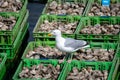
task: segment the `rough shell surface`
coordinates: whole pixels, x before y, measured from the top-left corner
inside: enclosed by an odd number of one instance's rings
[[[60,14],[65,15],[82,15],[83,12],[85,8],[85,5],[81,3],[72,3],[66,2],[61,4],[56,2],[57,1],[52,1],[48,6],[47,10],[47,14],[58,14],[62,15]]]
[[[0,0],[0,12],[19,12],[21,9],[23,5],[21,1],[22,0]]]
[[[52,48],[48,46],[42,47],[44,46],[38,46],[40,47],[35,47],[33,51],[29,51],[26,55],[26,58],[31,58],[31,59],[35,58],[33,59],[47,58],[61,59],[63,59],[66,55],[66,53],[62,53],[62,52],[55,48]]]
[[[115,50],[111,49],[107,50],[105,49],[98,49],[92,48],[94,49],[82,49],[78,51],[75,53],[74,52],[73,59],[78,60],[82,60],[95,61],[112,61],[114,57],[115,54]]]
[[[8,30],[12,30],[16,23],[17,19],[15,17],[11,17],[7,18],[9,17],[4,17],[0,16],[0,30],[5,30],[3,31]]]
[[[103,25],[97,24],[93,26],[85,26],[82,30],[81,28],[80,33],[87,34],[108,34],[117,35],[120,31],[120,25],[115,24],[117,25],[111,25],[105,24]]]
[[[60,66],[61,65],[54,66],[50,64],[49,63],[46,67],[44,64],[40,64],[38,65],[34,65],[28,68],[29,67],[23,67],[21,72],[19,74],[19,78],[22,78],[20,79],[25,78],[35,78],[33,79],[38,78],[44,79],[43,78],[45,79],[54,80],[56,80],[57,79],[60,73],[60,69],[61,71]]]
[[[95,3],[92,5],[92,9],[91,7],[89,14],[88,12],[88,16],[120,16],[120,3],[112,4],[111,3],[109,7],[107,7],[103,6],[97,3]]]
[[[39,32],[51,32],[53,30],[57,29],[61,31],[63,33],[69,33],[67,34],[71,33],[75,33],[74,32],[77,26],[78,22],[71,23],[67,22],[58,22],[54,21],[50,22],[47,20],[45,20],[44,23],[39,26],[38,31]]]
[[[78,68],[74,67],[70,73],[68,75],[66,79],[67,80],[107,80],[108,75],[108,71],[106,70],[101,71],[99,70],[92,70],[92,68],[91,67],[80,69],[82,70],[78,70]]]

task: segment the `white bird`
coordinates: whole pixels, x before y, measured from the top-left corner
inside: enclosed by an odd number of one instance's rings
[[[70,53],[74,52],[82,48],[85,48],[90,47],[86,41],[82,40],[78,40],[70,38],[63,38],[61,34],[61,31],[59,30],[53,30],[52,32],[47,35],[49,36],[53,36],[51,35],[55,36],[56,44],[56,46],[60,51]]]

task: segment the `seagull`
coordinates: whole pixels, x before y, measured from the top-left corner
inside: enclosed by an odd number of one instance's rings
[[[58,49],[63,52],[70,53],[74,52],[80,49],[90,47],[90,46],[86,41],[82,40],[78,40],[71,38],[63,38],[61,34],[61,31],[59,30],[53,30],[52,32],[47,35],[50,36],[55,36],[56,45],[57,49]]]

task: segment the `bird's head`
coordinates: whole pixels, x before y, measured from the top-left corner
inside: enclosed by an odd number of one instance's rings
[[[49,36],[61,36],[61,31],[59,30],[53,30],[52,32],[47,35]]]

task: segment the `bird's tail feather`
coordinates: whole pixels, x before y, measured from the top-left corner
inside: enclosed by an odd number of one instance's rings
[[[90,46],[88,42],[87,42],[85,46],[81,47],[84,48],[89,48]]]
[[[90,46],[91,45],[86,45],[84,46],[79,48],[74,51],[80,50],[78,49],[89,48]]]
[[[91,45],[87,45],[83,47],[80,48],[89,48],[90,46]]]

